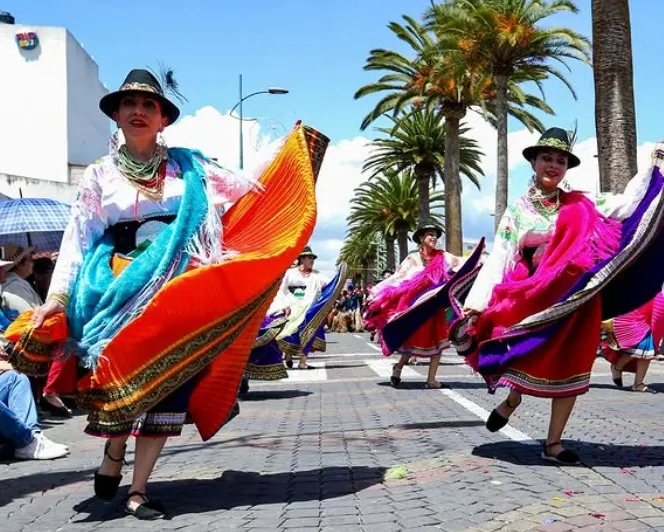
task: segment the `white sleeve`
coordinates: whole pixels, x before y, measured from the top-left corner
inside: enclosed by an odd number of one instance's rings
[[[517,254],[518,242],[518,232],[512,212],[508,208],[503,216],[496,234],[492,251],[480,270],[466,299],[464,306],[469,309],[475,310],[480,312],[484,310],[488,304],[495,286],[503,281],[505,273],[514,267],[514,258]]]
[[[86,168],[78,190],[76,198],[72,206],[69,222],[64,234],[50,285],[48,299],[56,299],[66,303],[81,268],[85,253],[91,250],[94,245],[103,235],[107,227],[107,220],[102,207],[102,191],[97,177],[96,165],[91,165]]]
[[[664,166],[664,140],[657,143],[652,155],[652,165],[646,169],[638,172],[627,184],[622,194],[602,193],[596,195],[595,200],[596,207],[602,214],[618,220],[623,220],[632,215],[637,206],[643,199],[651,182],[653,169],[657,167],[661,170]]]
[[[393,275],[377,284],[372,288],[370,296],[374,297],[384,289],[388,287],[397,285],[409,276],[411,272],[416,266],[415,259],[409,254],[401,263]]]

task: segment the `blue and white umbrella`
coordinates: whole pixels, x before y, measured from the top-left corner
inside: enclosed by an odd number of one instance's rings
[[[20,198],[0,202],[0,246],[12,242],[25,247],[30,246],[34,247],[36,252],[53,252],[59,250],[62,237],[70,216],[70,206],[53,200],[42,198]]]

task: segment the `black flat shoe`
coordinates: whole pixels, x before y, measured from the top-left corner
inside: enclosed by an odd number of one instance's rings
[[[55,417],[62,418],[72,418],[73,414],[71,410],[65,406],[57,406],[51,403],[45,398],[42,396],[39,401],[39,405],[42,411],[47,412]]]
[[[580,460],[577,454],[572,451],[565,449],[556,455],[551,455],[548,453],[548,449],[556,445],[560,445],[562,443],[558,441],[550,444],[545,444],[541,456],[545,460],[556,463],[560,465],[571,466],[575,466],[580,464]]]
[[[622,375],[622,371],[617,369],[614,364],[612,364],[610,370],[611,368],[612,379],[613,383],[619,388],[622,389],[624,385]],[[617,374],[619,376],[614,376]]]
[[[243,396],[247,394],[249,390],[249,380],[243,377],[240,384],[238,396]]]
[[[496,432],[500,430],[505,427],[509,423],[509,419],[500,414],[497,409],[493,409],[488,418],[485,425],[486,429],[492,432]],[[513,413],[516,408],[521,404],[521,400],[515,405],[509,404],[509,397],[504,401],[506,406],[511,409]]]
[[[125,508],[125,513],[133,516],[140,520],[156,520],[165,518],[165,510],[162,504],[157,501],[150,501],[143,492],[134,491],[128,494],[127,501]],[[145,502],[133,509],[130,508],[129,501],[133,496],[140,496]]]
[[[393,367],[393,372],[391,377],[390,378],[390,382],[392,387],[397,389],[401,382],[401,374],[402,368],[397,368],[399,367],[395,364]]]
[[[293,361],[291,360],[286,360],[285,362],[286,366],[288,369],[292,369],[293,367]]]
[[[509,423],[509,419],[502,416],[497,410],[498,409],[493,409],[490,414],[487,420],[485,425],[486,429],[492,432],[496,432],[500,430],[505,427]]]
[[[123,476],[121,475],[117,476],[105,475],[95,471],[94,480],[94,491],[97,498],[104,500],[112,500],[115,496],[117,492]],[[126,449],[126,444],[124,447],[122,458],[113,458],[108,452],[110,445],[110,440],[107,440],[104,450],[104,455],[113,462],[121,462],[127,464],[124,460],[124,452]]]

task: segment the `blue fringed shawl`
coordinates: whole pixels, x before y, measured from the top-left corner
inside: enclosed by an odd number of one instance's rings
[[[205,179],[207,174],[198,159],[206,160],[200,152],[182,148],[169,148],[169,155],[180,167],[185,185],[183,195],[175,221],[167,226],[149,247],[129,264],[118,277],[114,277],[111,268],[114,245],[111,233],[107,232],[84,257],[83,263],[72,292],[67,313],[71,338],[77,342],[77,355],[86,367],[94,369],[103,349],[118,331],[140,312],[161,287],[172,278],[184,272],[190,259],[186,247],[195,238],[204,222],[208,207]]]

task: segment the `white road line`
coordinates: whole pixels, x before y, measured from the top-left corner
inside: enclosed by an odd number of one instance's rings
[[[380,378],[389,378],[392,374],[392,370],[393,362],[387,359],[373,359],[369,360],[364,360],[365,364],[377,374]],[[409,377],[422,378],[422,375],[413,369],[405,365],[401,373],[402,378]]]
[[[325,368],[325,361],[309,365],[316,369],[302,370],[295,369],[291,370],[287,370],[288,374],[288,380],[285,382],[296,383],[321,382],[327,380],[327,372]]]
[[[310,360],[316,360],[322,358],[337,358],[335,357],[344,358],[360,357],[375,356],[381,356],[377,353],[372,352],[358,353],[341,353],[337,354],[327,353],[317,353],[317,352],[310,355]]]
[[[354,337],[361,340],[363,339],[363,337],[357,334],[353,334],[353,338]]]
[[[440,392],[447,397],[448,397],[484,421],[488,420],[489,412],[475,403],[466,398],[457,392],[449,389],[441,389]],[[508,425],[500,430],[502,434],[511,439],[518,442],[529,445],[539,445],[539,442],[528,435]]]
[[[377,351],[381,351],[381,348],[378,346],[372,343],[368,342],[366,342],[369,347]]]

